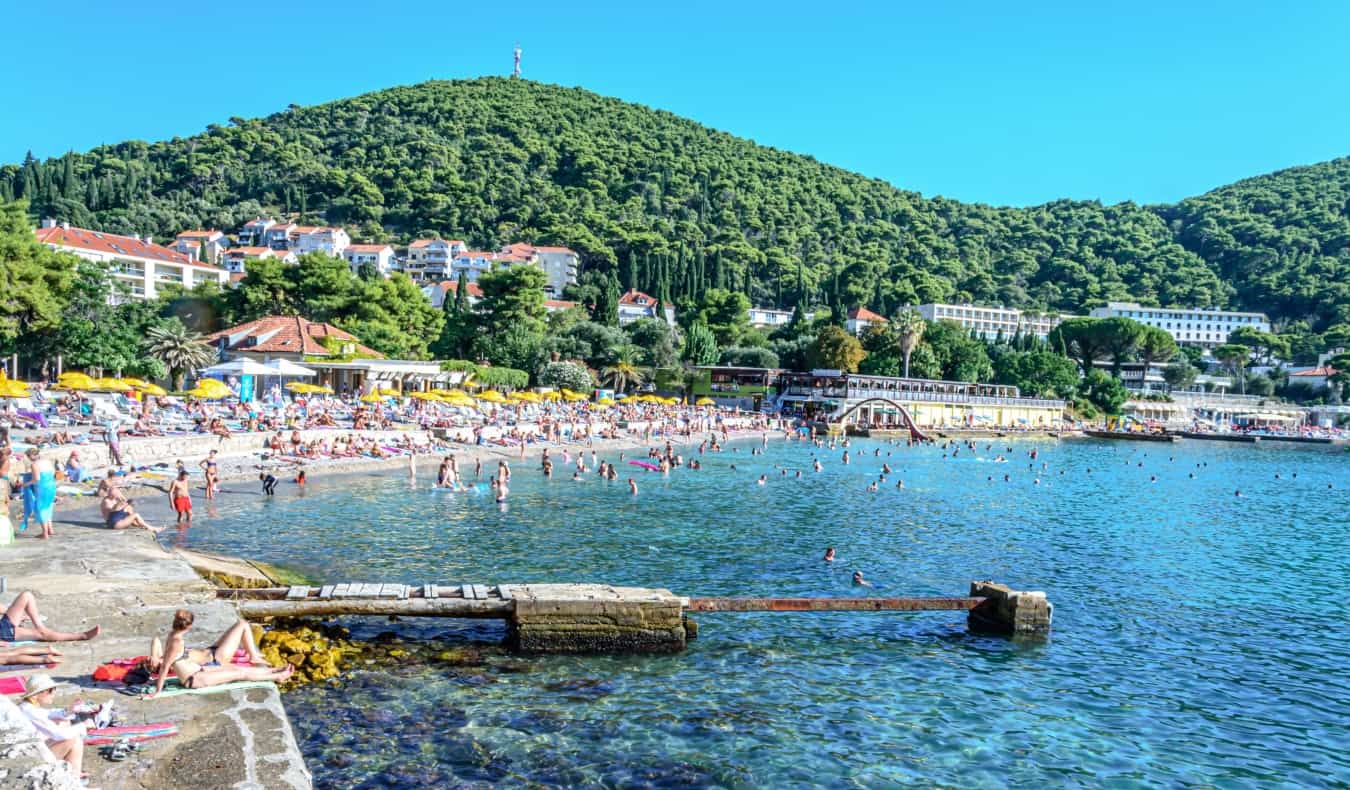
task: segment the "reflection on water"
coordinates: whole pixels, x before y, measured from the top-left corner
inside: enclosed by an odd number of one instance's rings
[[[622,480],[544,481],[532,463],[515,462],[510,507],[500,511],[488,496],[444,494],[398,477],[313,479],[303,498],[284,483],[276,498],[222,495],[214,518],[200,512],[187,539],[192,546],[277,562],[329,581],[479,582],[590,581],[667,587],[683,595],[851,595],[854,568],[879,584],[870,594],[964,594],[970,579],[989,578],[1047,593],[1056,606],[1054,636],[1041,646],[966,635],[961,614],[703,614],[700,637],[682,656],[517,658],[494,647],[501,625],[439,621],[349,623],[360,637],[395,627],[402,638],[485,644],[481,663],[409,665],[362,672],[287,696],[287,705],[319,785],[334,787],[494,786],[501,784],[660,786],[955,785],[1329,784],[1350,778],[1350,684],[1343,672],[1350,629],[1329,592],[1350,573],[1350,481],[1344,452],[1182,443],[1175,446],[1023,441],[971,452],[854,441],[849,466],[834,453],[776,441],[759,457],[749,447],[705,457],[705,471],[640,475],[641,495],[630,497]],[[894,470],[873,494],[865,489],[885,462]],[[833,566],[818,559],[831,544],[839,555]]]

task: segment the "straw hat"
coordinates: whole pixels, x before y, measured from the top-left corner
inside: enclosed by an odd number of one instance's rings
[[[49,690],[70,684],[56,682],[47,674],[38,673],[31,676],[28,680],[27,689],[21,698],[25,700]]]

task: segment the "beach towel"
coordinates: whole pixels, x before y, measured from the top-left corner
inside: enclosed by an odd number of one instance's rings
[[[8,664],[0,665],[0,672],[8,672],[43,669],[51,669],[55,667],[56,663],[46,663],[44,664]]]
[[[174,736],[179,733],[177,725],[172,722],[162,722],[149,724],[109,727],[89,730],[85,736],[85,745],[100,745],[114,743],[121,740],[136,742]]]
[[[197,689],[186,689],[174,681],[170,681],[156,698],[175,696],[187,694],[211,694],[242,689],[269,687],[275,687],[275,683],[268,681],[240,681]],[[149,689],[153,692],[153,686]]]
[[[24,677],[13,676],[11,677],[0,678],[0,694],[11,695],[26,693],[26,681]]]

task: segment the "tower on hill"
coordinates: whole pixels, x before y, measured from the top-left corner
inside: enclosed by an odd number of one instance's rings
[[[513,55],[513,66],[512,79],[520,79],[520,72],[521,50],[519,43],[517,42],[514,48]]]

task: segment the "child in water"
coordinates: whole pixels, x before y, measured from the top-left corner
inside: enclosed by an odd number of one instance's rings
[[[276,477],[270,473],[260,473],[259,480],[262,481],[264,494],[268,496],[273,496],[275,491],[275,487],[278,481]]]

